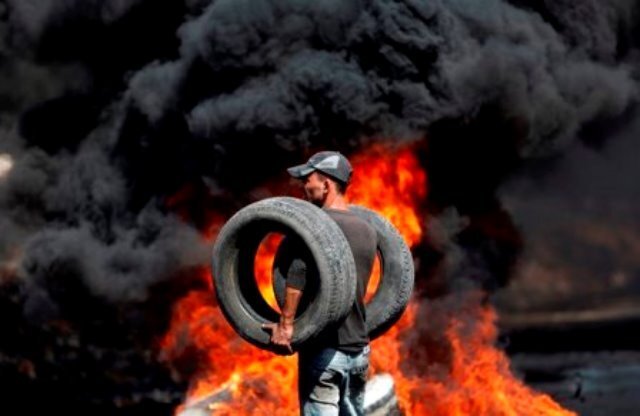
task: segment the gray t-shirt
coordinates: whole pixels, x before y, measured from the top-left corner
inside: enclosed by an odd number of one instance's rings
[[[377,252],[377,239],[375,230],[368,223],[349,211],[325,208],[324,210],[338,225],[343,232],[348,242],[355,260],[357,278],[356,291],[356,299],[347,317],[335,326],[328,328],[307,344],[315,347],[331,347],[350,353],[360,352],[369,342],[366,325],[366,314],[364,302],[364,297],[375,257]],[[308,293],[314,291],[313,282],[317,282],[317,271],[307,248],[296,238],[286,237],[277,253],[275,268],[281,275],[285,277],[287,286],[303,290],[303,297],[301,304],[313,297],[314,293]]]

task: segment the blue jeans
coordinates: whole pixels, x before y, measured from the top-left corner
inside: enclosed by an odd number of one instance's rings
[[[303,351],[299,353],[299,389],[300,413],[304,416],[339,416],[364,415],[364,393],[369,364],[370,347],[366,346],[361,353],[349,354],[334,349],[328,348],[312,352]]]

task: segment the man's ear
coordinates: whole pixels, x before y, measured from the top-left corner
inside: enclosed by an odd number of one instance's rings
[[[324,193],[328,193],[330,188],[330,182],[327,178],[323,178],[322,182],[323,184],[323,189]]]

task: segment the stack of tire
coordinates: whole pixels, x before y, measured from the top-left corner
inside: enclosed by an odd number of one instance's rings
[[[305,290],[303,300],[298,308],[291,345],[294,350],[317,335],[326,327],[342,320],[349,312],[355,299],[356,271],[353,256],[346,238],[337,224],[321,209],[306,201],[288,197],[274,197],[250,204],[239,211],[224,224],[214,244],[212,268],[217,299],[225,317],[240,336],[256,346],[279,353],[284,353],[270,343],[270,333],[261,328],[264,323],[279,321],[279,314],[264,299],[258,288],[254,274],[255,257],[261,243],[268,234],[275,233],[293,237],[305,245],[313,260],[319,279],[311,290]],[[377,246],[381,267],[380,282],[374,296],[366,305],[367,326],[370,338],[374,339],[388,330],[399,318],[407,305],[413,289],[414,271],[412,255],[402,237],[391,223],[376,212],[360,206],[352,205],[348,209],[370,224],[377,231]],[[274,272],[273,283],[277,301],[282,308],[284,300],[285,277]]]

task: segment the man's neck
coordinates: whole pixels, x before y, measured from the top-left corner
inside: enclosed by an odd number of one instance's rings
[[[335,194],[328,196],[323,205],[323,209],[324,208],[339,210],[348,210],[348,204],[344,196],[340,194]]]

